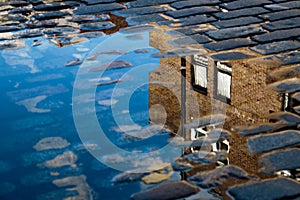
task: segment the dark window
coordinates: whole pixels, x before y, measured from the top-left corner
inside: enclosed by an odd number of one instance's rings
[[[194,55],[192,58],[192,67],[191,71],[192,83],[193,89],[197,91],[202,93],[207,94],[208,75],[208,58],[204,56],[198,55]]]

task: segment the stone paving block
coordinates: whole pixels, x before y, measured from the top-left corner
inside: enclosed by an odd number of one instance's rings
[[[29,2],[25,1],[8,1],[4,2],[0,2],[0,6],[5,5],[11,5],[17,7],[26,6],[30,4]]]
[[[165,58],[178,57],[190,55],[202,54],[204,53],[203,51],[198,49],[184,48],[180,48],[178,49],[174,49],[169,51],[161,52],[153,54],[152,53],[152,57],[159,58]]]
[[[71,8],[75,6],[78,6],[79,4],[78,2],[74,1],[65,1],[63,2],[55,2],[47,4],[39,4],[35,6],[34,7],[35,10],[39,11],[43,11],[58,10],[69,8]]]
[[[260,35],[252,36],[251,39],[253,39],[253,40],[261,43],[265,43],[274,41],[283,40],[291,38],[295,38],[300,36],[300,28],[292,28],[294,29],[283,30],[279,30],[272,32],[265,33]]]
[[[293,18],[283,20],[277,21],[276,21],[269,23],[260,25],[264,28],[265,29],[266,29],[270,31],[273,31],[283,29],[287,29],[291,28],[300,27],[300,17],[297,17]]]
[[[274,21],[276,20],[288,18],[298,16],[300,15],[299,12],[300,14],[300,9],[293,9],[289,10],[285,10],[277,12],[272,12],[267,14],[259,15],[259,17],[265,20]]]
[[[248,48],[251,50],[260,54],[265,55],[278,53],[288,51],[295,50],[300,48],[300,43],[295,41],[279,41],[281,42],[276,42],[264,44],[259,45],[252,47]]]
[[[257,182],[253,182],[240,185],[234,186],[228,189],[227,191],[232,198],[235,199],[252,200],[256,199],[256,200],[279,199],[292,199],[292,197],[295,197],[300,195],[300,185],[298,182],[291,179],[285,178],[276,178],[274,179],[270,179],[264,180]]]
[[[268,174],[272,174],[275,172],[282,170],[287,170],[300,168],[300,149],[296,148],[292,148],[290,149],[285,150],[279,151],[281,150],[271,152],[265,154],[259,158],[259,162],[263,167],[260,171],[260,172]]]
[[[106,3],[110,3],[117,2],[117,0],[82,0],[89,5],[99,4]]]
[[[218,18],[223,20],[224,19],[228,19],[240,17],[245,16],[257,16],[255,15],[271,12],[261,7],[253,7],[251,8],[247,8],[238,10],[234,10],[229,12],[224,12],[212,13],[212,15]]]
[[[181,9],[185,8],[201,6],[208,5],[215,5],[220,3],[220,1],[218,0],[200,0],[202,1],[196,0],[187,0],[185,1],[178,1],[171,4],[169,5],[172,7],[177,9]]]
[[[209,29],[198,26],[193,26],[195,25],[191,26],[190,26],[182,28],[173,29],[169,31],[166,32],[171,35],[185,36],[197,34],[202,33],[208,31],[208,30]]]
[[[177,0],[153,0],[149,1],[141,0],[135,0],[137,1],[132,1],[128,3],[126,3],[126,5],[128,8],[139,7],[153,6],[156,5],[169,4],[174,2]]]
[[[157,13],[161,13],[170,10],[170,9],[164,6],[162,7],[152,6],[148,6],[150,7],[143,7],[127,9],[122,10],[113,12],[113,14],[124,17],[140,15],[150,14]]]
[[[158,14],[148,14],[150,15],[136,16],[132,17],[128,17],[126,20],[128,23],[130,25],[145,24],[145,23],[154,22],[167,21],[167,19],[166,19],[160,15]]]
[[[249,1],[241,0],[236,0],[238,1],[234,1],[227,3],[226,3],[219,5],[229,10],[233,10],[249,7],[259,6],[267,4],[272,4],[272,2],[268,0],[253,0]]]
[[[291,9],[300,8],[300,1],[296,0],[297,1],[290,1],[282,3],[267,5],[263,6],[266,8],[271,10],[272,11],[283,10],[287,9]]]
[[[242,47],[256,44],[256,43],[248,39],[244,38],[235,38],[237,39],[233,39],[225,40],[213,43],[209,43],[202,45],[206,48],[210,50],[217,51],[217,52],[220,51],[232,49],[240,47]]]
[[[197,187],[190,183],[186,181],[171,181],[173,182],[164,183],[150,189],[145,190],[141,192],[133,194],[131,197],[132,200],[145,200],[156,199],[163,200],[180,199],[197,193],[199,190]]]
[[[80,29],[82,30],[89,31],[95,31],[104,30],[116,27],[116,25],[111,22],[107,21],[109,22],[100,22],[88,23],[80,25]]]
[[[300,144],[300,131],[292,130],[287,130],[289,131],[285,131],[268,134],[256,136],[248,138],[248,144],[250,151],[256,153],[256,154],[266,152],[291,146],[296,146],[294,145]]]
[[[178,23],[180,23],[182,25],[186,26],[195,25],[216,21],[216,19],[214,17],[205,15],[195,15],[197,16],[193,16],[181,18],[177,19],[179,20]]]
[[[126,8],[122,5],[117,3],[111,3],[107,4],[100,4],[87,6],[83,5],[79,6],[75,11],[74,9],[74,13],[79,15],[94,14],[98,14],[113,11],[122,9]]]
[[[248,36],[252,34],[262,33],[264,32],[262,29],[255,26],[241,26],[239,27],[227,28],[215,30],[210,31],[206,32],[207,35],[212,38],[216,40],[222,40],[229,39],[233,38],[242,37]]]
[[[26,27],[23,26],[0,26],[0,32],[8,32],[21,30]]]
[[[175,46],[179,46],[195,44],[203,44],[211,41],[207,36],[199,34],[196,35],[181,37],[177,39],[170,41],[171,44]]]
[[[292,52],[284,54],[278,55],[276,56],[280,61],[282,63],[285,65],[294,64],[300,63],[300,52],[298,51],[294,51],[296,52]]]
[[[243,17],[237,18],[226,20],[224,20],[212,23],[212,24],[218,28],[225,28],[239,26],[248,25],[257,23],[262,22],[262,20],[258,18],[248,16],[250,17]]]
[[[49,12],[39,13],[32,15],[35,19],[40,20],[45,20],[49,19],[58,18],[65,17],[63,16],[69,15],[69,13],[64,11],[53,11]]]
[[[214,54],[210,57],[213,59],[218,61],[235,60],[250,58],[253,56],[240,52],[227,52],[225,53]]]
[[[218,10],[217,8],[209,6],[203,6],[199,7],[189,8],[173,11],[169,11],[165,13],[165,14],[177,19],[178,18],[186,17],[189,16],[202,14],[207,13],[217,12]]]

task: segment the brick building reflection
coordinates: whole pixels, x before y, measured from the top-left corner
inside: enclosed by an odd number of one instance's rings
[[[276,92],[264,89],[269,81],[268,73],[272,70],[272,66],[265,63],[258,62],[258,59],[253,56],[245,59],[233,58],[220,58],[209,52],[205,52],[201,50],[201,53],[195,55],[177,56],[166,58],[161,58],[160,66],[150,74],[150,90],[149,107],[156,104],[162,104],[166,110],[167,114],[166,125],[175,132],[181,132],[182,128],[181,111],[181,91],[182,87],[181,76],[181,69],[186,68],[185,105],[186,112],[185,117],[186,123],[190,123],[193,119],[214,114],[223,114],[227,116],[225,123],[216,126],[212,125],[185,130],[185,140],[195,140],[206,135],[207,131],[214,128],[223,128],[230,131],[233,126],[242,125],[249,125],[262,122],[268,122],[268,114],[279,111],[284,107],[283,102],[284,98]],[[222,165],[231,164],[239,166],[251,173],[257,173],[259,168],[257,160],[257,155],[251,154],[248,150],[245,138],[241,137],[238,133],[232,132],[232,137],[228,140],[213,144],[210,151],[217,151],[224,150],[229,152],[228,159],[220,161],[216,164]],[[171,49],[170,45],[166,42],[169,36],[159,31],[155,31],[150,34],[150,45],[164,51]],[[193,147],[188,151],[195,151],[198,147]]]

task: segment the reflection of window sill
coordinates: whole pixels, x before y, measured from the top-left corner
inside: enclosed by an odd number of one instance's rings
[[[215,99],[227,104],[231,105],[231,99],[227,98],[227,97],[215,94],[214,97]]]
[[[198,92],[202,94],[207,95],[207,88],[202,87],[197,85],[193,85],[192,87],[194,91]]]

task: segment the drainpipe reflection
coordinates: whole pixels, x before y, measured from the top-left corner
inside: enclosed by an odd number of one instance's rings
[[[184,125],[186,124],[186,59],[185,57],[181,57],[181,66],[180,71],[181,69],[181,135],[186,141],[186,129]],[[184,172],[182,172],[180,173],[182,181],[187,179],[187,174]],[[183,156],[185,152],[185,148],[183,147],[181,152],[182,156]]]

